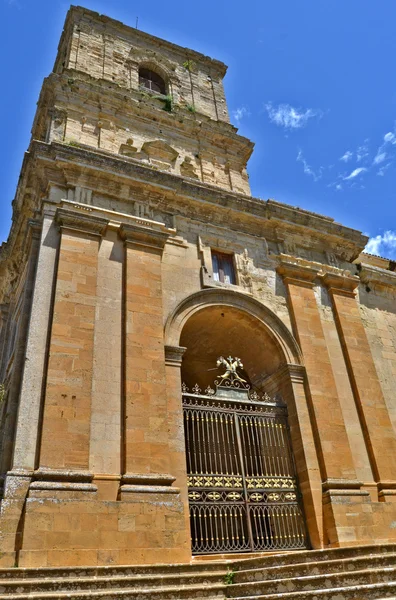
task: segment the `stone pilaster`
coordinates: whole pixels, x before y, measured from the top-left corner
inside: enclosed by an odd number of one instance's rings
[[[319,272],[308,267],[301,267],[293,264],[283,263],[278,269],[287,287],[290,310],[295,335],[300,344],[307,373],[312,412],[316,434],[316,441],[323,480],[337,481],[344,480],[347,488],[352,480],[357,485],[353,461],[338,396],[335,382],[314,290],[314,282]]]
[[[162,289],[161,262],[163,250],[168,236],[165,232],[138,225],[123,225],[120,232],[125,244],[125,279],[124,283],[125,295],[124,304],[125,326],[125,366],[124,447],[124,480],[143,475],[152,477],[161,476],[169,471],[166,388],[164,347],[162,318]]]
[[[41,230],[37,223],[33,222],[30,229],[31,235],[28,270],[25,285],[25,303],[20,328],[26,335],[21,346],[20,356],[15,365],[15,377],[19,387],[13,391],[19,399],[17,411],[8,409],[16,418],[13,454],[13,469],[7,473],[4,490],[4,500],[1,506],[1,520],[0,545],[2,549],[0,564],[4,566],[14,566],[17,554],[22,542],[22,515],[26,497],[35,467],[41,405],[42,381],[44,370],[52,291],[58,236],[57,228],[53,224],[53,214],[45,210]]]
[[[57,253],[59,242],[59,230],[54,220],[53,209],[46,209],[44,213],[35,279],[35,285],[32,303],[26,350],[26,357],[22,380],[15,440],[13,462],[13,470],[22,470],[33,471],[36,466],[42,393],[44,371],[47,357],[47,346],[51,312],[51,303],[53,292]]]
[[[352,454],[346,430],[320,315],[314,291],[314,282],[320,272],[310,267],[283,262],[277,271],[282,275],[288,291],[289,304],[294,333],[300,344],[304,359],[307,375],[307,398],[309,402],[312,422],[322,479],[324,527],[327,545],[334,546],[344,545],[358,540],[363,541],[359,527],[359,518],[352,522],[348,518],[349,505],[354,504],[354,514],[358,515],[357,504],[368,501],[369,493],[360,490],[361,483],[357,481]]]
[[[105,237],[101,241],[98,257],[98,273],[94,343],[94,357],[91,411],[90,452],[90,471],[95,474],[95,482],[98,486],[98,495],[109,500],[117,498],[121,473],[121,436],[122,428],[121,417],[122,349],[122,287],[124,252],[123,243],[119,238],[117,230],[109,227]]]
[[[184,509],[185,538],[182,542],[187,555],[191,552],[190,547],[190,525],[187,482],[185,444],[185,438],[183,414],[181,387],[181,368],[183,356],[186,350],[185,347],[166,345],[165,350],[166,380],[167,401],[168,409],[168,422],[170,471],[175,477],[175,484],[180,490],[180,494]]]
[[[120,234],[125,243],[124,320],[125,335],[124,342],[124,441],[123,474],[121,479],[120,500],[129,504],[134,511],[141,513],[143,508],[147,516],[138,514],[139,523],[146,518],[151,530],[145,534],[144,549],[140,549],[141,541],[138,531],[129,533],[134,553],[141,552],[145,561],[145,553],[153,554],[155,548],[161,548],[161,555],[164,560],[188,561],[191,553],[186,525],[185,505],[182,501],[179,488],[173,486],[175,475],[169,473],[172,464],[171,439],[174,426],[173,419],[178,418],[177,428],[180,424],[180,413],[176,418],[168,408],[168,401],[163,328],[162,287],[161,266],[162,254],[168,235],[166,231],[138,225],[122,225]]]
[[[323,528],[322,481],[316,449],[314,433],[312,427],[307,398],[307,380],[305,368],[301,365],[289,364],[283,366],[277,371],[263,380],[261,384],[270,395],[274,395],[280,393],[288,408],[288,418],[290,429],[293,452],[299,482],[299,486],[303,501],[306,523],[310,541],[313,548],[320,548],[324,546],[325,536]]]
[[[387,499],[394,500],[394,495],[391,491],[396,489],[396,438],[389,415],[361,317],[355,294],[359,281],[357,277],[332,274],[326,274],[323,279],[332,300],[336,323],[346,363],[374,477],[378,484],[379,498],[383,500]]]
[[[60,208],[56,214],[56,220],[60,227],[61,234],[52,325],[50,341],[42,430],[39,468],[58,471],[88,470],[91,416],[91,399],[93,364],[93,353],[97,284],[97,269],[99,241],[108,223],[105,219],[68,209]]]

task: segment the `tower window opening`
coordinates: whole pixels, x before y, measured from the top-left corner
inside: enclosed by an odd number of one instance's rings
[[[234,267],[233,254],[228,254],[222,253],[212,250],[212,260],[213,276],[214,280],[222,283],[231,284],[236,284],[236,280]]]
[[[146,68],[140,68],[139,71],[139,86],[151,91],[159,94],[166,95],[166,86],[164,80],[156,73]]]

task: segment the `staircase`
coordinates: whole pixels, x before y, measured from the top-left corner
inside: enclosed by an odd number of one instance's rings
[[[396,600],[396,544],[354,547],[316,551],[303,551],[263,555],[247,558],[237,557],[218,560],[196,559],[189,565],[124,566],[63,568],[0,569],[0,600],[151,600],[223,600],[227,598],[237,600],[285,600],[289,599],[336,600],[352,599],[359,600],[381,599]]]
[[[396,599],[396,545],[383,545],[381,546],[366,546],[334,549],[318,551],[307,551],[274,555],[258,559],[249,559],[239,563],[233,579],[233,584],[227,588],[227,597],[236,600],[252,599],[257,600],[299,600],[342,600],[346,599],[365,600],[391,598]]]

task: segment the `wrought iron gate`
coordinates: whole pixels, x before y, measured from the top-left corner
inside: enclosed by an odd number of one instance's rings
[[[239,362],[234,368],[234,373],[215,381],[216,391],[208,387],[203,394],[197,384],[190,392],[183,384],[183,403],[192,544],[193,554],[210,553],[247,552],[256,550],[293,549],[306,548],[306,536],[304,519],[301,509],[287,422],[287,409],[284,403],[272,400],[265,393],[262,398],[255,392],[249,392],[249,385],[236,373],[236,368],[241,365],[239,359],[221,359],[229,365]]]

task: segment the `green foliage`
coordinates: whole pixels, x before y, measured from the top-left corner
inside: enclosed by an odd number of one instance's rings
[[[229,569],[224,577],[224,581],[226,585],[230,585],[234,584],[235,575],[235,571]]]
[[[4,384],[0,384],[0,404],[2,403],[5,397],[5,388]]]
[[[165,103],[164,104],[163,110],[167,111],[168,112],[172,112],[174,108],[173,96],[169,95],[156,95],[151,97],[159,100]]]
[[[196,109],[194,105],[192,104],[187,104],[186,106],[187,110],[191,112],[191,113],[195,113],[196,111]]]
[[[196,65],[196,64],[193,60],[189,59],[184,62],[183,61],[183,66],[186,70],[190,72],[190,73],[195,71]]]
[[[65,140],[65,143],[71,146],[75,147],[79,147],[82,145],[76,140],[73,139],[69,140]]]

